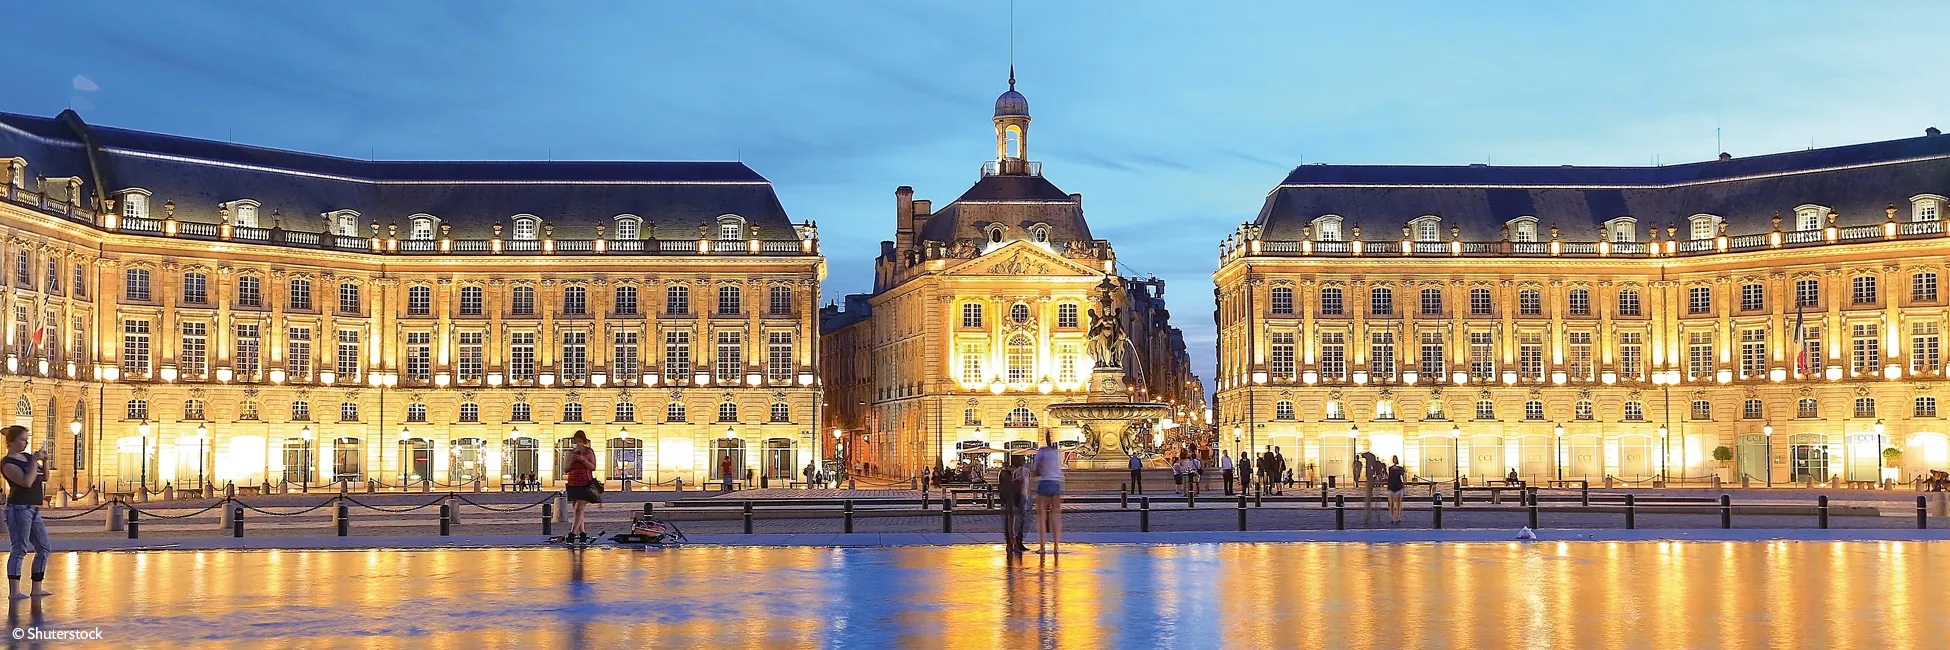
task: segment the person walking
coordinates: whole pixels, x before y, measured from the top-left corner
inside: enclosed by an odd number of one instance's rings
[[[1239,459],[1238,465],[1239,473],[1239,489],[1241,495],[1251,495],[1254,461],[1250,455],[1242,450],[1242,454]]]
[[[809,461],[803,472],[805,478],[804,485],[808,491],[814,490],[817,471],[813,462]]]
[[[1142,476],[1143,462],[1141,458],[1135,455],[1131,455],[1128,462],[1130,477],[1130,486],[1131,493],[1141,495],[1144,493],[1142,483]]]
[[[1229,496],[1233,496],[1233,480],[1235,467],[1233,459],[1229,456],[1229,451],[1223,450],[1218,462],[1218,466],[1221,473],[1224,495]]]
[[[1270,450],[1266,450],[1257,456],[1256,460],[1258,467],[1258,479],[1257,491],[1262,496],[1268,493],[1268,487],[1270,483],[1273,459]]]
[[[1371,452],[1363,452],[1360,457],[1360,470],[1364,495],[1363,506],[1364,525],[1372,525],[1374,517],[1374,499],[1377,486],[1383,479],[1385,473],[1382,469],[1379,459]]]
[[[1391,456],[1389,465],[1386,470],[1385,479],[1387,491],[1387,500],[1390,523],[1396,525],[1401,525],[1403,517],[1403,502],[1405,494],[1406,478],[1405,469],[1400,463],[1398,456]]]
[[[1201,485],[1201,481],[1202,465],[1196,456],[1188,456],[1186,461],[1187,465],[1186,478],[1186,484],[1188,493],[1195,497],[1197,496]]]
[[[578,430],[571,437],[573,447],[565,462],[566,496],[571,505],[572,519],[568,538],[571,543],[587,543],[591,540],[586,532],[585,510],[588,504],[600,502],[600,488],[595,485],[593,474],[596,464],[593,449],[585,431]]]
[[[1001,516],[1003,527],[1004,544],[1008,555],[1012,556],[1018,553],[1018,541],[1022,535],[1021,519],[1018,515],[1022,508],[1026,495],[1021,482],[1017,480],[1015,470],[1020,464],[1021,457],[1011,457],[1008,461],[1009,465],[998,477],[998,490],[1002,506]]]
[[[1271,476],[1276,496],[1283,493],[1284,486],[1280,482],[1286,466],[1286,461],[1279,447],[1275,446],[1272,451],[1273,459]]]
[[[1054,447],[1051,433],[1046,430],[1044,444],[1035,454],[1031,472],[1036,481],[1038,537],[1039,541],[1038,552],[1043,552],[1046,532],[1053,540],[1056,551],[1060,553],[1061,535],[1061,513],[1064,478],[1064,461],[1062,453]]]
[[[46,447],[30,454],[26,452],[29,434],[26,426],[14,425],[0,430],[4,435],[8,453],[0,467],[0,475],[4,475],[8,489],[5,517],[11,544],[7,565],[11,599],[29,598],[30,593],[23,593],[19,585],[23,562],[31,544],[35,556],[31,575],[32,583],[31,597],[40,597],[52,594],[42,586],[51,548],[40,509],[44,496]]]
[[[1029,550],[1025,543],[1026,531],[1032,522],[1034,499],[1034,484],[1030,474],[1030,457],[1018,456],[1014,458],[1015,466],[1005,474],[1007,480],[1016,484],[1023,498],[1014,511],[1004,512],[1004,516],[1016,519],[1015,537],[1011,542],[1019,555]]]

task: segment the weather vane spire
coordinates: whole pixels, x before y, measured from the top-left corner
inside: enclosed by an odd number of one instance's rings
[[[1009,5],[1009,48],[1008,52],[1009,62],[1009,77],[1008,82],[1010,90],[1014,90],[1015,82],[1014,61],[1014,47],[1015,43],[1014,24],[1014,0],[1010,0]]]

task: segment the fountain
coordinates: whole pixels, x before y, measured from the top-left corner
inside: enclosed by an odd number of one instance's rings
[[[1080,462],[1075,465],[1084,469],[1125,469],[1132,454],[1155,452],[1157,442],[1151,427],[1171,414],[1171,407],[1165,403],[1136,401],[1128,384],[1125,353],[1131,346],[1121,321],[1122,309],[1114,307],[1117,285],[1107,278],[1098,286],[1098,307],[1089,311],[1088,346],[1094,362],[1083,401],[1056,403],[1048,407],[1049,416],[1057,420],[1077,422],[1084,440],[1076,449]]]

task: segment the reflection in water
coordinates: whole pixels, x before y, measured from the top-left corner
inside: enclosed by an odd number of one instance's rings
[[[1062,556],[1010,560],[996,547],[590,549],[511,549],[384,551],[157,552],[68,554],[49,572],[53,598],[13,604],[8,621],[13,627],[102,628],[105,640],[241,646],[430,647],[811,647],[845,645],[963,648],[1098,647],[1373,647],[1464,648],[1941,647],[1950,624],[1942,609],[1914,603],[1950,565],[1950,543],[1886,542],[1519,543],[1068,546]]]

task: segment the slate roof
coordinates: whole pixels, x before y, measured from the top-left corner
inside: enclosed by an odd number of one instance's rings
[[[1330,214],[1344,217],[1343,233],[1356,222],[1364,228],[1363,239],[1399,239],[1401,226],[1420,216],[1435,215],[1442,218],[1442,238],[1447,241],[1451,224],[1460,226],[1465,241],[1497,241],[1505,222],[1524,215],[1538,218],[1540,238],[1550,225],[1560,225],[1565,240],[1595,240],[1601,223],[1624,215],[1636,218],[1641,242],[1651,225],[1676,225],[1684,238],[1687,217],[1703,213],[1724,217],[1732,235],[1771,231],[1773,214],[1783,214],[1785,229],[1792,228],[1793,208],[1809,203],[1835,209],[1840,225],[1881,223],[1887,205],[1896,204],[1899,219],[1908,219],[1909,198],[1921,194],[1950,195],[1950,137],[1932,136],[1667,166],[1625,167],[1322,165],[1298,166],[1269,194],[1255,222],[1268,240],[1298,240],[1314,218]]]
[[[407,217],[424,212],[451,226],[454,238],[486,238],[496,222],[508,227],[514,214],[532,214],[555,226],[554,236],[564,239],[594,238],[597,223],[613,228],[616,215],[633,214],[645,220],[644,236],[675,239],[695,239],[700,225],[715,228],[719,215],[735,214],[760,227],[761,239],[796,240],[797,236],[769,181],[741,162],[528,161],[367,161],[84,124],[70,111],[54,118],[0,113],[0,157],[26,157],[29,177],[83,177],[85,196],[140,187],[151,192],[151,214],[160,218],[164,201],[175,202],[178,220],[216,222],[219,203],[248,198],[260,202],[260,224],[269,227],[272,210],[282,213],[282,227],[294,230],[324,231],[323,213],[347,209],[359,211],[362,223],[399,224],[404,231]],[[97,166],[90,168],[89,152],[95,153]]]
[[[981,239],[983,227],[990,223],[1001,223],[1014,229],[1013,234],[1019,235],[1038,222],[1050,225],[1050,237],[1053,242],[1092,241],[1080,202],[1040,175],[987,175],[978,180],[972,187],[948,205],[935,211],[922,227],[920,234],[922,240],[952,243],[958,238]]]

